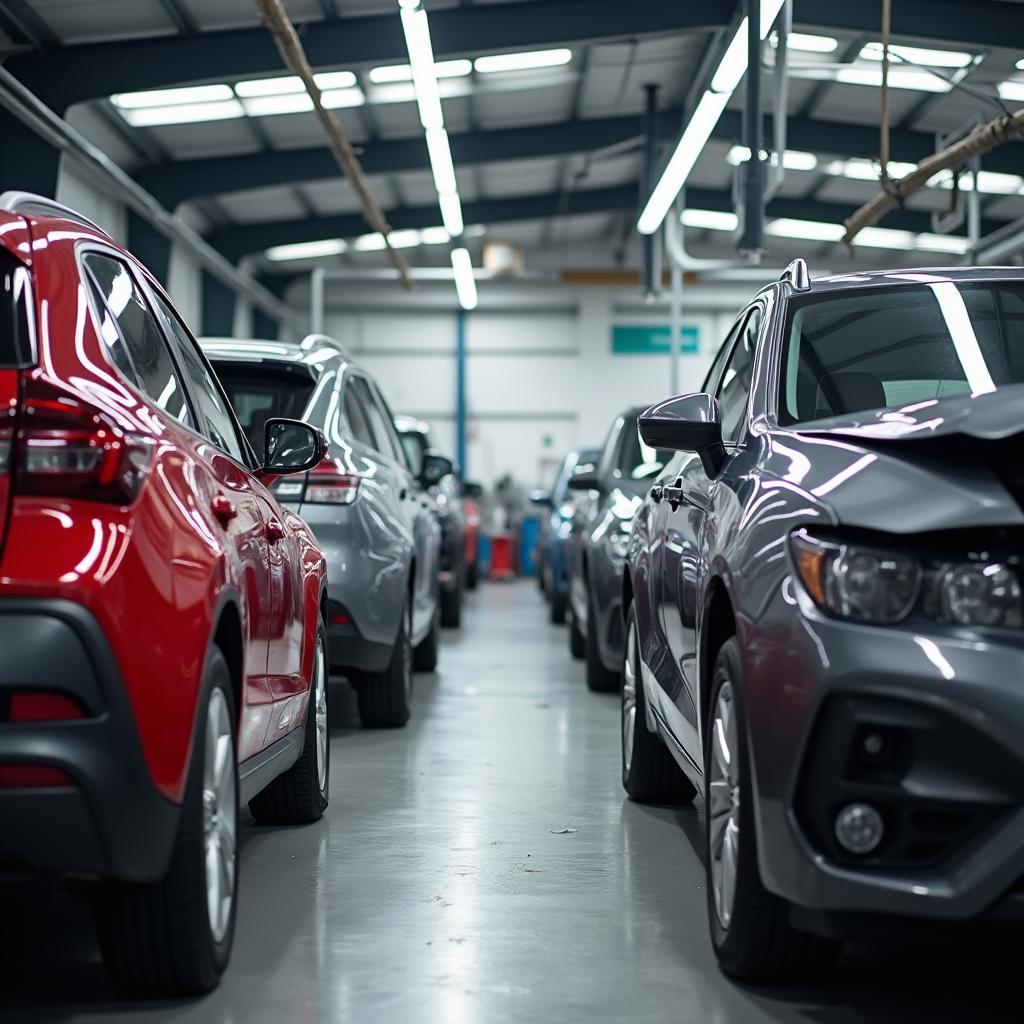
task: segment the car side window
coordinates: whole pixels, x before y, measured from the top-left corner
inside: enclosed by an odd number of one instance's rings
[[[198,407],[197,412],[201,420],[199,431],[218,447],[241,463],[245,464],[244,446],[240,439],[234,418],[215,378],[199,352],[197,344],[174,310],[166,303],[160,295],[154,292],[154,300],[179,358],[179,362],[192,385],[194,397]]]
[[[744,320],[742,315],[733,324],[725,340],[719,348],[714,358],[702,387],[703,392],[711,394],[716,393],[723,369]]]
[[[728,444],[740,443],[745,427],[753,365],[761,317],[761,308],[756,306],[749,314],[740,330],[739,337],[727,359],[716,393],[721,421],[723,441]]]
[[[371,431],[375,439],[374,447],[381,454],[391,458],[403,465],[405,464],[404,456],[396,453],[397,440],[392,444],[385,414],[371,391],[367,381],[360,377],[353,382],[359,397],[360,402],[366,413]]]
[[[194,426],[185,387],[176,369],[165,338],[126,263],[116,258],[95,252],[83,255],[83,262],[92,278],[100,306],[101,334],[114,363],[122,373],[158,406],[183,424]],[[115,326],[121,345],[114,339]]]
[[[371,386],[371,392],[375,399],[375,405],[383,413],[384,427],[389,444],[396,460],[400,464],[411,470],[411,465],[405,448],[402,444],[397,429],[394,424],[394,416],[386,400],[374,382]]]
[[[370,448],[376,449],[376,442],[370,429],[367,416],[355,387],[357,379],[350,377],[346,383],[344,393],[344,405],[346,418],[354,439]]]

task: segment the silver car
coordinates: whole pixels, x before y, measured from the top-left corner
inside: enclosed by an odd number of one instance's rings
[[[624,789],[635,800],[660,802],[705,796],[708,911],[713,949],[726,972],[750,980],[776,980],[820,965],[845,937],[889,933],[899,921],[1024,924],[1024,472],[1024,270],[990,268],[860,273],[810,281],[802,260],[762,292],[739,314],[701,392],[666,400],[640,416],[639,431],[648,446],[678,452],[652,487],[634,521],[623,584],[622,765]]]
[[[295,508],[313,529],[328,563],[329,641],[331,668],[346,675],[356,688],[361,719],[365,726],[392,727],[407,723],[413,670],[433,671],[438,657],[439,629],[438,566],[441,529],[429,488],[452,469],[450,460],[435,456],[425,459],[418,478],[412,473],[394,427],[392,415],[376,383],[336,341],[316,334],[298,344],[206,338],[201,344],[219,376],[252,447],[260,454],[265,420],[281,416],[302,419],[322,429],[330,444],[330,457],[303,478],[282,480],[274,484],[275,497]]]

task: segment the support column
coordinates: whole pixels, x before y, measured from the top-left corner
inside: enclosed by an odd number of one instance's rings
[[[3,160],[0,164],[0,192],[11,190],[31,192],[53,199],[56,195],[61,153],[38,136],[20,120],[5,110],[0,110],[0,136],[4,141],[4,151]]]
[[[456,391],[455,395],[456,447],[456,457],[459,467],[460,478],[465,479],[467,472],[467,415],[466,392],[466,364],[467,360],[466,341],[466,311],[460,308],[456,315]]]
[[[201,306],[201,333],[206,336],[223,337],[231,337],[234,325],[236,293],[204,269],[202,273]],[[272,337],[276,337],[276,325]]]
[[[167,237],[129,207],[127,223],[127,247],[167,289],[169,283],[169,278],[171,251],[171,242]]]

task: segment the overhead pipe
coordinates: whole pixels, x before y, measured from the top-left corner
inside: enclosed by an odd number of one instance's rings
[[[762,253],[764,246],[764,213],[765,193],[764,164],[762,159],[763,143],[763,125],[761,95],[762,44],[760,32],[761,0],[745,0],[747,24],[747,48],[748,54],[743,122],[744,143],[749,153],[748,161],[740,165],[740,180],[742,220],[736,246],[739,251],[754,254]]]
[[[232,290],[245,295],[271,318],[301,334],[301,326],[298,314],[261,285],[249,274],[239,270],[211,246],[181,218],[170,212],[97,147],[51,110],[5,68],[0,67],[0,104],[44,140],[80,165],[96,183],[190,253],[205,270]]]
[[[773,79],[773,148],[776,162],[772,171],[771,180],[765,191],[765,203],[769,202],[781,189],[785,176],[784,158],[788,145],[789,60],[788,41],[792,26],[792,0],[787,0],[781,11],[776,27],[777,41]]]
[[[643,179],[644,186],[641,201],[650,194],[657,181],[659,170],[658,104],[657,97],[659,87],[656,83],[644,85],[646,99],[645,112],[645,129],[646,141],[645,164]],[[644,294],[651,299],[661,290],[661,246],[658,232],[643,236],[643,282]]]

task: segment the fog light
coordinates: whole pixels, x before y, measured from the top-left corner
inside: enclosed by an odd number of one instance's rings
[[[847,851],[856,855],[866,855],[878,847],[884,835],[884,824],[881,814],[872,806],[862,803],[853,803],[843,807],[835,819],[835,835],[840,845]]]

